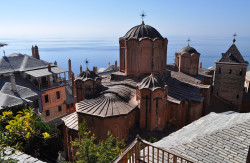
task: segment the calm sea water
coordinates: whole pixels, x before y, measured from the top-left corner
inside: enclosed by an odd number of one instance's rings
[[[1,49],[0,56],[3,56],[2,50],[5,50],[6,55],[17,52],[20,53],[31,55],[31,45],[38,45],[41,59],[51,62],[57,61],[58,66],[68,69],[68,59],[70,58],[72,62],[72,69],[75,74],[79,74],[79,68],[81,64],[84,70],[86,68],[85,61],[86,57],[89,61],[89,67],[91,70],[93,66],[97,66],[99,70],[99,68],[107,67],[109,62],[114,65],[116,59],[119,65],[119,44],[118,39],[93,40],[75,39],[44,39],[36,40],[6,39],[0,40],[0,42],[10,44]],[[201,53],[200,61],[204,62],[202,67],[207,68],[214,65],[215,60],[221,59],[221,53],[225,53],[232,43],[232,37],[206,37],[198,36],[191,39],[190,46],[194,47],[197,51]],[[183,47],[187,45],[186,39],[181,36],[168,36],[169,44],[168,42],[167,59],[167,63],[174,63],[174,58],[175,52],[179,50]],[[244,58],[246,60],[250,63],[250,37],[241,37],[237,39],[236,44]]]

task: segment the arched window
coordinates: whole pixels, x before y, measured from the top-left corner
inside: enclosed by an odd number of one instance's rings
[[[230,70],[229,68],[229,74],[233,73],[232,72],[231,68]]]
[[[219,73],[221,73],[221,67],[219,67]]]

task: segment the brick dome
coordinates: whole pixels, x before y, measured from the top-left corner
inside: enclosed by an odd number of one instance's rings
[[[188,46],[184,47],[180,50],[177,52],[182,54],[183,53],[189,53],[190,54],[195,53],[199,54],[196,50],[196,49],[188,45]]]
[[[141,25],[138,25],[132,28],[124,35],[123,39],[127,40],[134,39],[140,40],[146,38],[153,40],[158,39],[163,39],[163,38],[159,32],[154,28],[148,25],[145,25],[143,21]]]

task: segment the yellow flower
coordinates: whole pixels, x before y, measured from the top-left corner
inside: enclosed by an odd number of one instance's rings
[[[28,140],[29,139],[31,135],[29,131],[25,136]]]
[[[44,132],[43,135],[44,139],[46,139],[50,137],[50,135],[46,132]]]

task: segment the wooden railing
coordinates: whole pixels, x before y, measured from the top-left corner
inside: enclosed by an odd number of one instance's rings
[[[124,151],[120,156],[120,157],[115,160],[114,163],[190,163],[197,162],[191,158],[186,157],[176,153],[172,151],[170,151],[164,148],[158,147],[148,142],[143,140],[138,136],[137,137]]]

